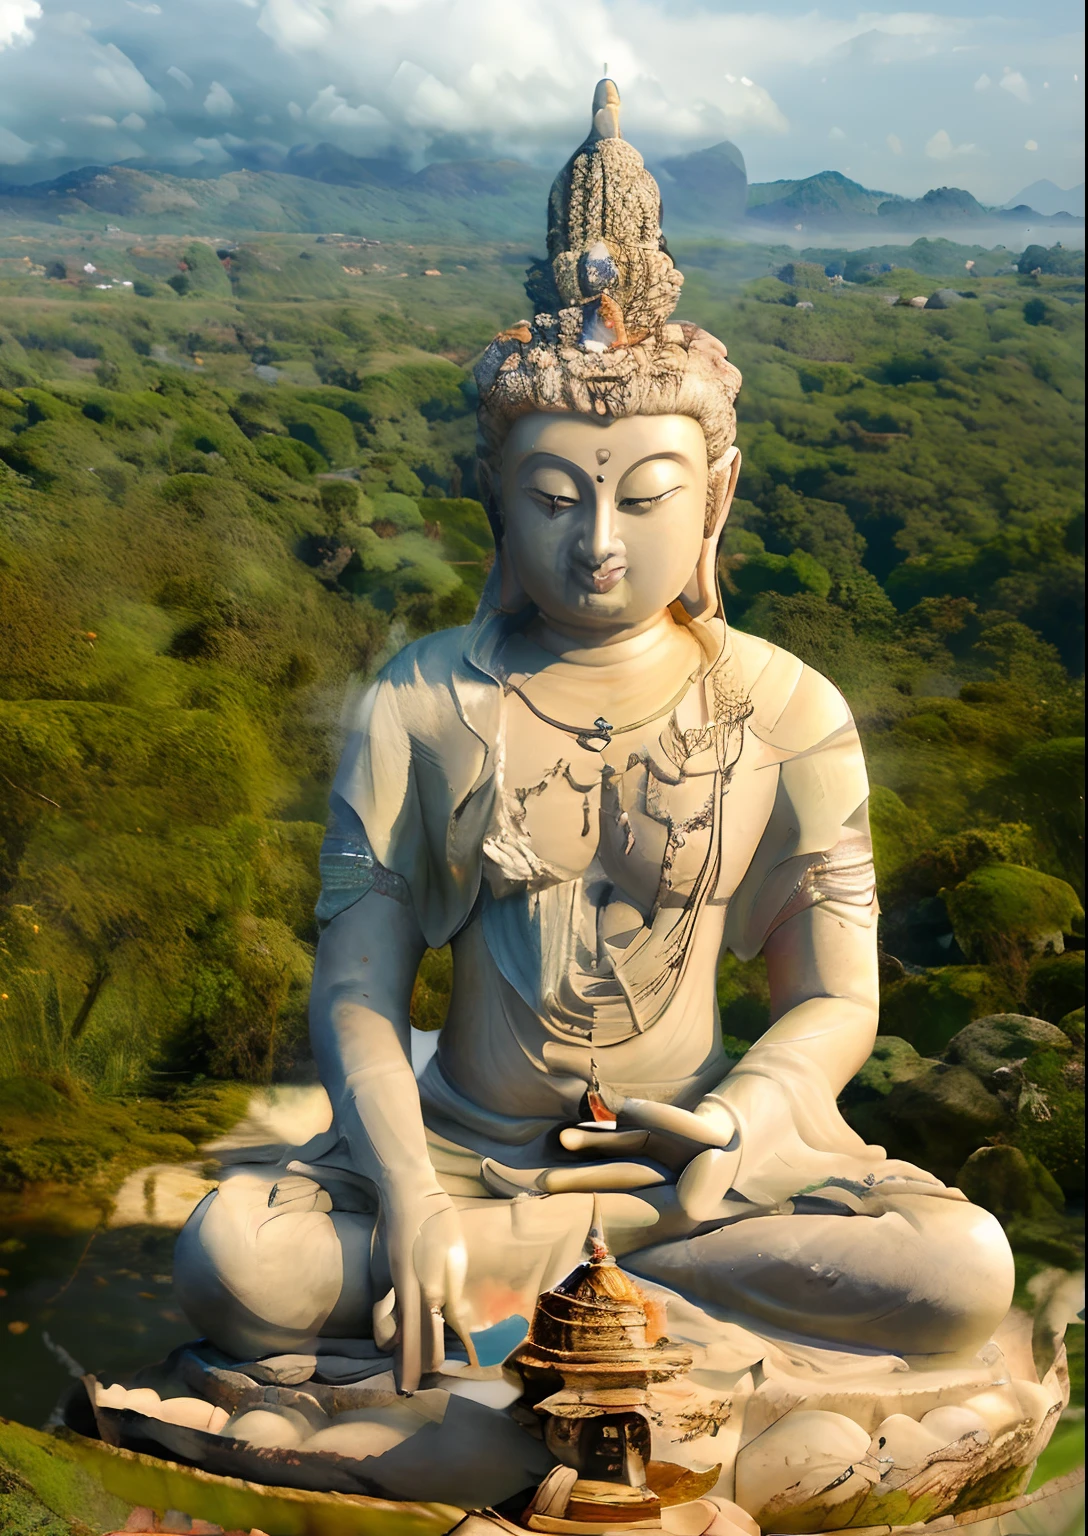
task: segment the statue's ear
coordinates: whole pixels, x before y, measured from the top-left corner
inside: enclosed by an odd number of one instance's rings
[[[734,446],[728,450],[719,463],[711,483],[716,496],[716,505],[713,524],[709,533],[705,535],[697,565],[682,595],[682,600],[691,617],[697,619],[705,619],[714,615],[720,606],[720,594],[717,578],[718,547],[733,501],[741,467],[741,451]]]

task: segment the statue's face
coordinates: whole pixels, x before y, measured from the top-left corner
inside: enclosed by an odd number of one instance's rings
[[[691,577],[702,551],[708,479],[705,437],[696,420],[679,414],[596,419],[571,413],[533,413],[516,422],[504,445],[502,467],[504,549],[525,592],[547,619],[579,629],[621,630],[650,620],[677,598]]]

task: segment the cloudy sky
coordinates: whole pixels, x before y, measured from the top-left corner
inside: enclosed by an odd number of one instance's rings
[[[915,195],[934,185],[960,185],[997,204],[1041,176],[1067,188],[1083,180],[1083,22],[1076,0],[941,0],[932,10],[858,9],[847,0],[828,0],[817,8],[783,2],[758,9],[719,0],[74,0],[0,0],[0,179],[25,181],[73,166],[124,160],[201,171],[229,161],[229,152],[258,141],[279,149],[327,140],[354,154],[427,158],[499,153],[556,165],[584,134],[592,88],[605,63],[623,93],[625,134],[650,156],[707,146],[728,136],[742,148],[752,181],[802,176],[830,167],[880,189]]]

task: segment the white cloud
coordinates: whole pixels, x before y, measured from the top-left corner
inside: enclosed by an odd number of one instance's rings
[[[204,100],[204,109],[210,115],[216,117],[226,117],[232,115],[236,109],[236,104],[230,92],[218,80],[214,80]]]
[[[136,113],[130,113],[121,120],[120,126],[125,129],[132,132],[140,132],[146,129],[147,123],[143,117]]]
[[[999,83],[1001,88],[1023,103],[1028,104],[1032,99],[1028,83],[1021,72],[1006,68]]]
[[[32,38],[30,23],[42,17],[42,8],[37,0],[0,0],[0,50],[17,42],[26,42]],[[15,163],[10,160],[2,163]]]
[[[836,126],[831,128],[828,134],[829,141],[838,143],[847,141],[847,134],[839,127]]]
[[[228,164],[231,160],[231,155],[220,143],[217,138],[204,138],[198,137],[193,142],[193,146],[199,153],[200,158],[211,164]]]
[[[306,118],[324,130],[337,129],[346,132],[357,149],[372,152],[389,146],[394,137],[391,125],[382,112],[370,105],[351,106],[330,84],[319,92],[305,114]],[[292,103],[292,117],[300,110]]]
[[[382,112],[407,147],[424,147],[429,137],[452,134],[483,136],[507,153],[541,154],[544,145],[565,143],[585,132],[590,91],[605,58],[625,97],[625,130],[645,143],[653,137],[674,150],[741,132],[784,133],[789,122],[764,81],[785,57],[795,68],[849,36],[850,28],[812,14],[788,29],[764,13],[723,15],[707,9],[663,9],[662,0],[632,0],[620,14],[604,0],[321,0],[265,0],[258,23],[283,55],[320,73],[349,104],[369,104]],[[725,74],[720,65],[726,57],[744,66]]]
[[[34,151],[34,146],[9,130],[0,125],[0,165],[14,165],[21,164],[28,160]]]
[[[1028,139],[1024,145],[1024,149],[1029,152],[1037,152],[1039,147],[1037,142],[1032,139]]]
[[[84,126],[64,154],[105,161],[122,157],[121,141],[135,133],[149,159],[186,165],[225,152],[224,126],[245,142],[332,143],[355,154],[398,152],[417,165],[435,156],[513,155],[555,168],[588,128],[589,95],[605,58],[624,98],[623,131],[651,161],[730,138],[742,149],[753,181],[812,174],[850,148],[853,174],[868,185],[918,195],[934,182],[935,164],[973,156],[971,189],[986,202],[1003,203],[1011,189],[1003,183],[1023,151],[1024,121],[1000,105],[1038,95],[1031,128],[1047,153],[1035,155],[1036,173],[1068,186],[1080,180],[1079,103],[1070,104],[1071,0],[1029,7],[1019,0],[991,9],[950,3],[927,10],[812,5],[811,0],[728,6],[721,0],[378,0],[104,0],[69,10],[72,0],[0,0],[0,118],[36,161],[54,154],[46,142],[62,115],[111,117],[122,129]],[[896,134],[873,129],[884,120],[898,123]],[[845,139],[829,138],[828,112]]]
[[[945,160],[961,156],[971,156],[979,153],[978,147],[972,143],[955,144],[946,130],[940,129],[925,143],[925,156],[935,160]]]

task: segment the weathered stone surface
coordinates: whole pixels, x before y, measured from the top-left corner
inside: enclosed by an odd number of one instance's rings
[[[974,1202],[1006,1221],[1014,1216],[1049,1218],[1064,1207],[1064,1196],[1061,1188],[1038,1159],[1024,1154],[1018,1147],[1005,1145],[981,1147],[968,1158],[957,1176],[957,1186]]]
[[[1064,934],[1073,932],[1084,920],[1084,910],[1074,890],[1065,880],[1010,863],[994,863],[975,870],[956,886],[942,892],[956,939],[968,960],[983,962],[997,957],[1010,944],[1040,953],[1048,946],[1060,953]]]
[[[953,1037],[974,1020],[1014,1007],[1014,999],[1006,983],[990,968],[971,965],[950,965],[931,968],[920,975],[910,975],[881,990],[881,1030],[911,1042],[922,1055],[938,1055]]]
[[[1084,1005],[1085,979],[1085,956],[1083,950],[1070,950],[1058,955],[1044,955],[1034,961],[1029,972],[1026,1000],[1033,1015],[1056,1024],[1067,1014]]]
[[[1058,1021],[1058,1026],[1075,1045],[1084,1046],[1085,1034],[1085,1010],[1082,1006],[1067,1014]]]
[[[972,1152],[1011,1123],[1007,1110],[970,1069],[963,1066],[931,1066],[925,1073],[895,1086],[885,1099],[886,1137],[898,1154],[932,1171],[949,1183]]]
[[[1067,1054],[1071,1043],[1060,1029],[1044,1020],[1016,1013],[1002,1013],[980,1018],[967,1026],[949,1042],[945,1057],[948,1063],[968,1068],[982,1082],[992,1088],[1000,1087],[1013,1064],[1020,1063],[1039,1051],[1052,1050]]]
[[[843,1091],[842,1098],[844,1103],[860,1103],[884,1099],[898,1083],[911,1080],[937,1064],[933,1060],[925,1059],[907,1039],[891,1035],[877,1037],[871,1056]]]

